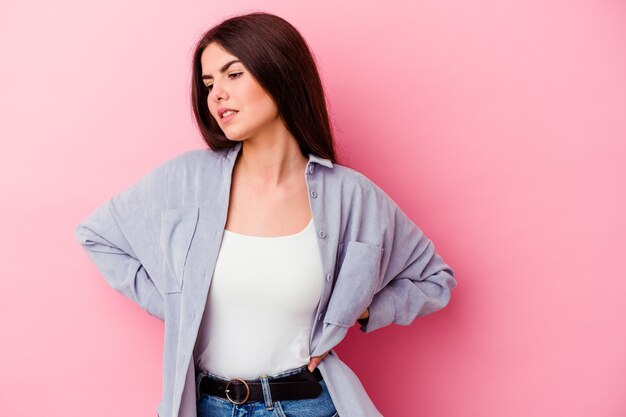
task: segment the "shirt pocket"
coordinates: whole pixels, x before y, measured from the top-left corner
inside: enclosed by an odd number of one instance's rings
[[[192,207],[190,208],[180,208],[164,210],[161,213],[160,246],[162,251],[163,293],[170,293],[181,292],[184,284],[185,266],[189,250],[196,228],[198,220],[198,207]]]
[[[324,318],[325,323],[346,327],[354,325],[361,314],[370,304],[379,285],[380,273],[380,267],[382,258],[383,248],[379,246],[359,241],[346,241],[338,245],[338,271],[336,275],[334,286]]]

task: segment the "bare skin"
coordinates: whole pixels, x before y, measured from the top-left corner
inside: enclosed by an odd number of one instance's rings
[[[242,149],[233,168],[229,206],[225,228],[233,232],[257,236],[280,236],[298,233],[308,224],[312,217],[308,197],[305,176],[305,170],[308,159],[301,152],[297,142],[278,115],[276,104],[241,62],[232,63],[224,72],[219,71],[225,64],[238,59],[215,43],[211,43],[203,51],[201,61],[205,85],[209,88],[207,103],[210,112],[228,139],[242,142]],[[228,121],[223,121],[218,111],[224,108],[237,110],[236,116]],[[311,357],[308,367],[312,372],[329,352],[325,352],[322,356]],[[358,319],[367,318],[370,312],[367,308]]]
[[[242,153],[237,160],[233,169],[230,200],[226,225],[226,229],[238,233],[259,236],[279,236],[293,234],[301,230],[309,223],[312,215],[309,204],[304,174],[307,161],[296,149],[297,154],[286,162],[289,166],[284,167],[284,173],[276,173],[271,167],[255,165],[255,158],[263,158],[254,156],[247,157],[249,152],[255,152],[247,148],[247,142],[244,141]],[[289,152],[290,145],[285,144],[285,152]]]

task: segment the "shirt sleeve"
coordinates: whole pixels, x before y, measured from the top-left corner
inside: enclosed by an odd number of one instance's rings
[[[154,169],[130,187],[113,197],[96,209],[76,226],[74,234],[110,286],[123,295],[133,301],[149,314],[164,321],[164,303],[163,296],[154,279],[159,273],[158,264],[158,221],[160,217],[159,201],[164,201],[167,184],[167,168],[165,164]]]
[[[391,206],[389,223],[384,231],[383,247],[384,251],[381,269],[382,278],[380,289],[374,296],[369,306],[369,318],[359,321],[361,332],[368,333],[391,324],[408,325],[416,318],[432,313],[446,306],[450,299],[451,290],[456,286],[453,270],[444,261],[435,250],[434,244],[406,215],[395,203],[387,199]]]

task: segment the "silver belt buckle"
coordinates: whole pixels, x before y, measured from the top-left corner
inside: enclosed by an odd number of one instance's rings
[[[227,399],[232,403],[238,405],[245,403],[248,399],[250,395],[250,389],[248,385],[243,379],[237,378],[232,378],[227,384],[225,388],[225,394]],[[239,381],[243,383],[246,388],[247,392],[247,393],[243,401],[239,402],[237,402],[230,398],[229,393],[229,385],[235,381]]]

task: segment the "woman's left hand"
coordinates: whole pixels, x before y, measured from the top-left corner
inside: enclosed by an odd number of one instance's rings
[[[309,371],[313,372],[314,370],[319,364],[329,353],[329,351],[328,351],[321,355],[322,356],[311,357],[311,359],[308,365],[308,367]]]
[[[314,370],[324,358],[328,355],[329,351],[326,352],[320,356],[312,357],[308,365],[308,367],[309,371],[313,372]],[[364,319],[369,317],[369,307],[360,315],[359,319]]]

